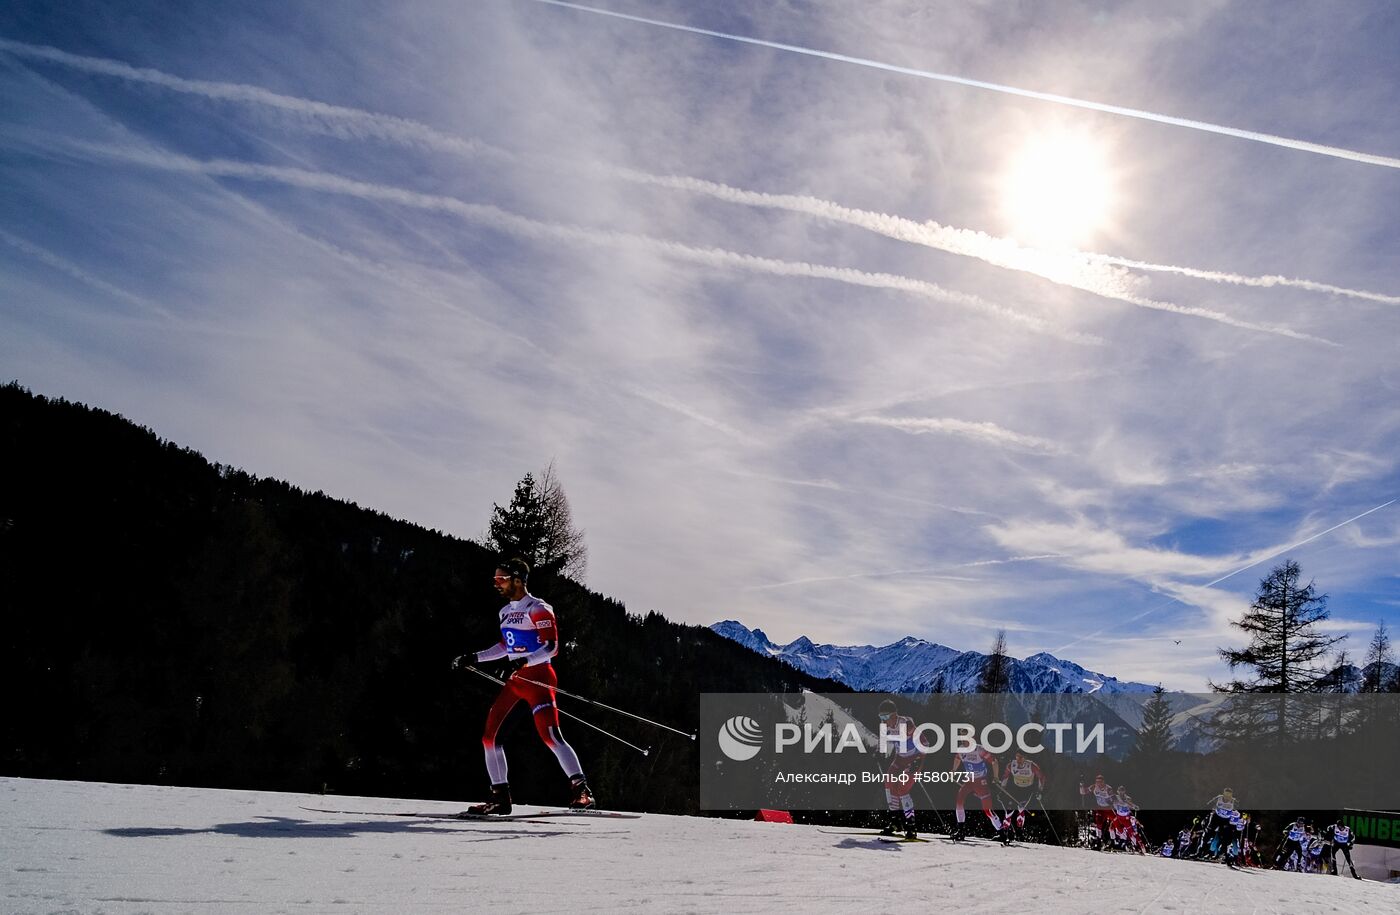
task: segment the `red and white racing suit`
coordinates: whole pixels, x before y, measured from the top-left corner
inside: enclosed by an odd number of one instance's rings
[[[489,710],[482,739],[488,773],[493,784],[507,783],[507,766],[504,750],[495,743],[501,724],[516,704],[523,701],[529,705],[536,730],[547,747],[554,753],[566,775],[572,778],[581,774],[581,767],[576,754],[562,736],[555,696],[557,677],[550,661],[558,653],[559,637],[557,620],[550,605],[527,593],[521,600],[511,602],[499,611],[501,640],[494,646],[476,654],[477,662],[489,662],[505,658],[524,660],[524,664],[508,677],[500,693]]]

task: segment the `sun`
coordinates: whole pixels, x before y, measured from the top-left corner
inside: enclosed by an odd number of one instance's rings
[[[1106,145],[1086,132],[1061,129],[1034,134],[1012,155],[1001,183],[1002,213],[1010,235],[1023,245],[1044,248],[1076,248],[1088,245],[1110,220],[1114,195],[1114,184]]]

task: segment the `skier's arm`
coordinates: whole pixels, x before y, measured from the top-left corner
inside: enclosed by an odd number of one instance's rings
[[[558,653],[558,642],[556,640],[543,642],[540,648],[526,656],[524,667],[529,667],[548,662]]]
[[[544,608],[540,608],[530,614],[541,644],[539,648],[529,653],[526,657],[524,666],[529,667],[548,662],[558,654],[559,639],[556,619],[552,612]]]
[[[494,661],[506,657],[508,653],[504,642],[499,642],[490,648],[475,653],[475,657],[478,663],[482,663]]]

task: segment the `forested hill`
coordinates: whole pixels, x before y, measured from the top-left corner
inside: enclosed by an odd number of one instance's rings
[[[480,797],[487,784],[479,737],[495,685],[449,667],[453,656],[492,644],[500,599],[489,583],[496,558],[487,548],[329,497],[214,463],[114,414],[32,394],[14,383],[0,389],[0,618],[0,673],[7,709],[0,721],[0,775],[444,798]],[[556,605],[566,646],[556,664],[563,688],[683,728],[694,728],[703,691],[846,690],[754,653],[702,627],[678,625],[655,613],[630,615],[622,604],[563,578],[532,582],[532,591]],[[647,758],[566,718],[564,726],[600,798],[612,806],[672,812],[696,810],[697,750],[693,742],[565,698],[560,706],[653,751]],[[517,800],[563,803],[566,781],[519,709],[504,730]]]

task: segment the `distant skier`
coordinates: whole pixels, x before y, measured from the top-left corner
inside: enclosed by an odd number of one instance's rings
[[[1304,856],[1303,843],[1308,841],[1307,829],[1303,817],[1300,816],[1284,830],[1284,840],[1274,860],[1274,867],[1278,869],[1289,861],[1291,856],[1296,855],[1300,859]]]
[[[1355,838],[1350,828],[1339,818],[1334,825],[1327,827],[1324,836],[1332,843],[1332,856],[1333,874],[1340,876],[1340,859],[1337,857],[1338,853],[1345,856],[1347,864],[1354,879],[1361,879],[1358,875],[1351,857],[1350,851],[1354,844]]]
[[[558,679],[550,661],[559,652],[558,624],[552,606],[527,592],[529,566],[522,558],[503,561],[496,569],[492,584],[508,602],[499,612],[500,642],[472,656],[478,664],[505,659],[524,663],[510,674],[488,713],[482,740],[491,787],[489,801],[469,807],[468,813],[503,815],[512,812],[505,751],[496,744],[498,732],[507,715],[519,701],[528,703],[538,735],[556,757],[565,774],[569,777],[572,792],[571,809],[588,809],[596,805],[575,752],[562,736],[555,694]],[[468,655],[454,660],[454,666],[465,666]]]
[[[999,783],[1005,794],[1017,805],[1014,814],[1008,814],[1007,821],[1014,819],[1016,829],[1023,829],[1025,822],[1025,812],[1029,805],[1040,799],[1045,786],[1045,778],[1037,764],[1026,757],[1019,748],[1015,753],[1012,761],[1007,764],[1003,770]],[[1008,781],[1012,783],[1012,789],[1006,791]]]
[[[995,834],[1005,842],[1010,839],[1002,834],[1002,822],[992,807],[989,777],[993,780],[999,780],[999,765],[995,757],[982,747],[975,745],[969,752],[954,753],[952,771],[961,769],[971,775],[972,779],[961,784],[957,793],[955,803],[955,813],[957,824],[954,828],[954,838],[959,839],[966,835],[966,823],[965,800],[970,793],[979,799],[984,813],[992,825]]]
[[[1132,850],[1141,854],[1146,852],[1145,843],[1141,835],[1135,815],[1138,807],[1132,800],[1125,786],[1119,786],[1112,800],[1112,819],[1110,820],[1109,835],[1114,848],[1124,850]]]
[[[1203,833],[1193,856],[1198,859],[1218,856],[1224,849],[1232,835],[1234,828],[1231,822],[1232,816],[1237,811],[1237,801],[1231,788],[1226,787],[1208,803],[1209,816],[1207,827]]]
[[[1176,857],[1181,860],[1186,860],[1193,845],[1193,826],[1188,826],[1179,831],[1176,844]]]
[[[1094,803],[1093,822],[1099,833],[1101,847],[1107,847],[1111,819],[1114,793],[1113,787],[1106,782],[1103,775],[1099,773],[1090,786],[1079,785],[1079,792],[1081,796],[1092,796]]]
[[[899,715],[895,703],[887,699],[880,703],[877,713],[884,733],[897,739],[882,747],[892,759],[887,769],[884,788],[887,806],[886,826],[881,830],[883,835],[892,836],[902,832],[906,839],[918,838],[915,826],[915,809],[912,794],[914,780],[921,769],[924,756],[914,739],[915,722],[909,717]]]
[[[1322,835],[1314,833],[1309,826],[1310,836],[1310,842],[1306,850],[1307,858],[1305,869],[1307,873],[1325,873],[1325,842]]]

